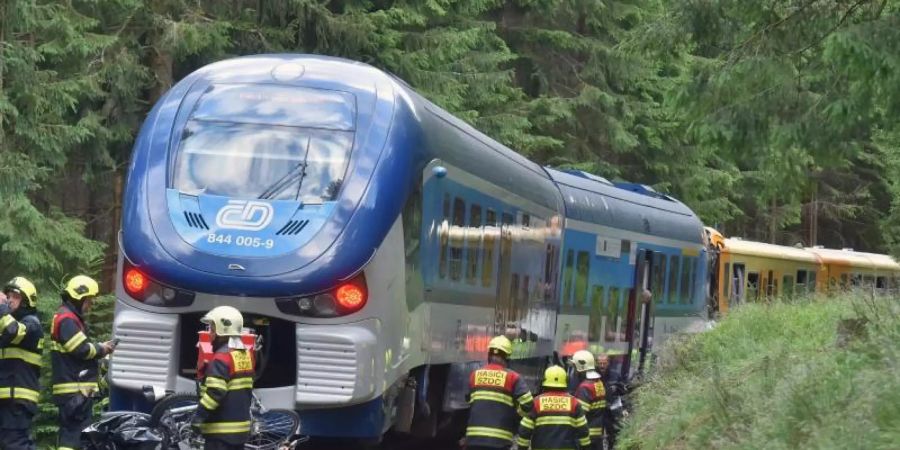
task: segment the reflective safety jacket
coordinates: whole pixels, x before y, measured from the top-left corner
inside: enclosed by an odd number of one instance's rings
[[[23,315],[20,321],[16,319],[7,305],[0,305],[0,408],[8,401],[22,404],[33,413],[37,411],[40,389],[40,370],[42,365],[41,356],[43,344],[43,332],[38,317],[32,314]]]
[[[106,351],[100,344],[92,343],[89,338],[81,316],[69,305],[62,304],[53,318],[51,329],[52,394],[57,405],[64,403],[70,396],[75,394],[88,395],[98,387],[97,383],[98,367],[96,359],[106,357]],[[88,375],[79,380],[79,373],[86,370]]]
[[[533,408],[529,414],[521,420],[516,441],[520,449],[545,450],[574,450],[578,448],[588,448],[591,444],[586,417],[578,400],[564,391],[551,391],[535,397]]]
[[[530,411],[533,397],[525,382],[518,373],[497,364],[489,364],[475,371],[470,374],[469,393],[470,412],[466,434],[466,446],[478,446],[504,448],[511,446],[520,416]]]
[[[251,405],[255,362],[250,350],[240,349],[231,349],[225,344],[216,349],[213,359],[200,370],[200,406],[198,410],[198,417],[202,422],[200,428],[202,433],[207,439],[212,438],[236,445],[245,443],[249,434],[251,423],[250,409]]]
[[[575,392],[575,396],[584,411],[587,418],[589,428],[590,438],[593,443],[601,440],[603,433],[603,425],[607,408],[605,389],[602,380],[597,380],[585,380],[578,386]]]

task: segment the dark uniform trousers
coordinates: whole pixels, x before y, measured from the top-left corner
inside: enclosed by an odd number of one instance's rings
[[[604,424],[607,406],[605,396],[605,389],[603,383],[599,380],[594,381],[590,380],[585,380],[576,388],[575,395],[585,412],[587,418],[592,449],[599,450],[603,450],[604,432]]]
[[[73,450],[81,448],[80,433],[91,423],[93,400],[89,395],[98,388],[97,379],[97,359],[106,356],[105,348],[89,341],[82,318],[70,304],[62,304],[54,317],[51,327],[52,395],[59,412],[59,450]],[[82,371],[87,371],[87,377],[78,377]]]
[[[200,420],[200,428],[205,440],[204,449],[242,449],[249,436],[251,419],[250,412],[255,362],[252,354],[246,349],[229,349],[225,344],[216,349],[212,360],[200,369],[200,400],[196,418]]]
[[[540,395],[534,399],[534,406],[529,414],[521,420],[516,441],[520,449],[543,450],[572,450],[589,448],[591,444],[587,420],[579,403],[575,398],[564,391],[551,391]]]
[[[475,371],[470,374],[468,399],[470,404],[469,418],[466,431],[466,446],[467,450],[478,449],[509,449],[512,445],[515,431],[521,414],[527,413],[531,408],[533,397],[524,380],[514,371],[497,364],[489,364]]]
[[[33,418],[36,413],[40,392],[40,382],[41,355],[43,344],[43,332],[38,318],[32,313],[22,311],[23,316],[17,320],[6,305],[0,305],[0,450],[31,450],[36,448],[30,434]]]

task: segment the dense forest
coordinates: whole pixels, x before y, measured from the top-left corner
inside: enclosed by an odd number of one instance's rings
[[[398,75],[429,98],[501,142],[542,164],[583,169],[611,178],[643,182],[685,201],[708,223],[731,235],[771,242],[890,251],[900,240],[900,0],[407,0],[1,0],[0,5],[0,200],[0,279],[19,272],[49,283],[80,270],[100,272],[110,281],[114,263],[122,187],[133,139],[149,108],[177,80],[205,64],[233,56],[273,52],[298,52],[341,56],[363,61]]]

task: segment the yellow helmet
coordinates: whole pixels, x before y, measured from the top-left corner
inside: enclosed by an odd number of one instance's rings
[[[549,367],[545,370],[543,383],[542,386],[546,388],[556,388],[563,389],[567,388],[567,375],[565,369],[559,366],[554,365]]]
[[[488,346],[488,350],[494,350],[508,355],[512,355],[512,344],[510,340],[506,337],[501,335],[502,336],[497,336],[491,339]]]
[[[98,282],[92,278],[85,275],[78,275],[69,280],[64,290],[72,300],[79,301],[83,300],[87,297],[97,296],[100,290]]]
[[[29,307],[36,307],[37,301],[37,293],[36,288],[32,282],[23,277],[16,277],[7,282],[3,288],[3,292],[6,293],[13,291],[18,292],[25,300]]]
[[[242,315],[236,308],[229,306],[218,306],[210,311],[200,319],[203,324],[211,324],[217,336],[240,336],[243,328],[243,319]]]

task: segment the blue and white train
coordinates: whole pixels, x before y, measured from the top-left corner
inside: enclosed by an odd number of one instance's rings
[[[114,334],[122,340],[111,363],[114,409],[146,409],[140,390],[147,385],[177,391],[193,391],[200,315],[217,305],[230,304],[244,312],[247,326],[263,337],[256,392],[267,406],[299,410],[306,435],[378,439],[389,427],[429,435],[464,405],[460,390],[472,365],[484,360],[488,338],[502,332],[515,339],[515,365],[534,382],[546,363],[585,347],[615,355],[617,371],[634,372],[652,345],[670,333],[702,326],[706,318],[706,253],[702,223],[685,205],[642,185],[612,183],[590,174],[545,169],[495,141],[423,98],[400,80],[370,66],[337,58],[303,55],[266,55],[232,59],[206,66],[183,79],[156,104],[143,125],[134,148],[124,200]],[[639,301],[644,288],[654,293],[649,305]]]

